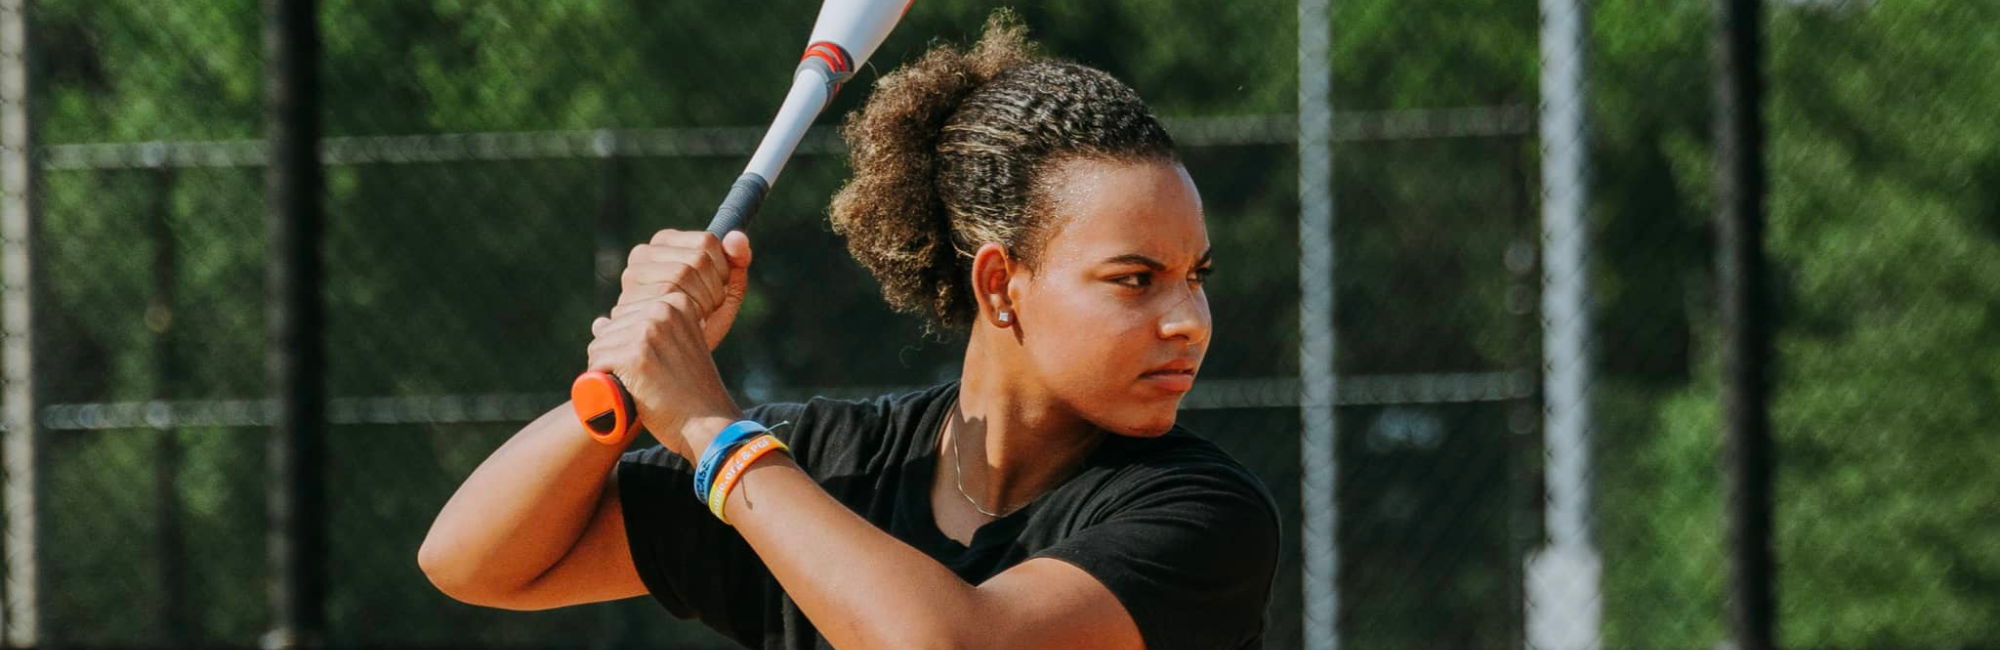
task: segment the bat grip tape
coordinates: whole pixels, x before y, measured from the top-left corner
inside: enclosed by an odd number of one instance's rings
[[[728,232],[743,227],[758,210],[769,188],[768,182],[761,176],[753,172],[747,172],[736,179],[706,231],[721,240]]]

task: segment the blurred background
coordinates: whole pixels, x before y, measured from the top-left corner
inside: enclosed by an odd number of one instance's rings
[[[1546,12],[1529,0],[1168,1],[1040,0],[1013,5],[1048,52],[1103,68],[1134,86],[1166,120],[1203,195],[1216,252],[1214,345],[1182,420],[1260,473],[1286,514],[1285,559],[1269,611],[1268,648],[1293,648],[1335,635],[1344,648],[1552,648],[1532,620],[1565,620],[1607,648],[1712,648],[1726,645],[1724,496],[1719,390],[1711,3],[1688,0],[1605,0]],[[562,402],[628,248],[658,229],[704,226],[779,102],[819,1],[322,0],[319,7],[326,321],[325,527],[325,640],[333,646],[724,647],[722,639],[641,599],[532,614],[475,608],[438,594],[414,562],[429,523],[460,480],[525,421]],[[24,48],[39,150],[34,430],[9,430],[7,521],[37,524],[6,531],[9,640],[16,646],[255,646],[271,627],[267,445],[264,41],[258,0],[33,0]],[[2000,646],[2000,265],[2000,3],[1939,0],[1773,0],[1763,13],[1770,321],[1775,353],[1770,389],[1778,642],[1801,648]],[[872,80],[936,42],[969,43],[995,3],[921,0],[821,120],[750,229],[758,250],[749,303],[717,360],[743,403],[878,394],[955,378],[961,346],[889,311],[826,222],[826,203],[848,170],[830,126],[867,97]],[[1587,560],[1533,581],[1529,559],[1558,540]],[[1558,538],[1553,504],[1581,504],[1587,535]],[[1547,274],[1555,241],[1580,265],[1574,274]],[[1578,38],[1548,40],[1555,20],[1578,26]],[[1568,84],[1543,85],[1555,68],[1582,72]]]

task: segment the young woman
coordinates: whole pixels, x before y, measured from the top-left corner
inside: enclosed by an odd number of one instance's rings
[[[1192,385],[1212,329],[1203,280],[1209,271],[1209,245],[1199,198],[1164,129],[1132,90],[1100,70],[1035,55],[1011,20],[998,15],[970,52],[941,47],[880,80],[867,106],[847,121],[854,176],[833,200],[832,219],[856,258],[878,278],[891,305],[968,335],[961,379],[920,392],[855,402],[822,400],[739,409],[726,394],[709,354],[727,331],[745,292],[751,250],[746,236],[665,231],[632,251],[618,307],[594,323],[589,366],[620,376],[635,400],[640,421],[661,445],[627,454],[591,440],[565,404],[527,426],[485,461],[446,504],[420,550],[419,561],[438,589],[464,602],[514,609],[539,609],[651,594],[676,617],[695,618],[745,646],[769,648],[1259,648],[1281,537],[1275,505],[1260,482],[1216,446],[1175,425],[1178,402]]]

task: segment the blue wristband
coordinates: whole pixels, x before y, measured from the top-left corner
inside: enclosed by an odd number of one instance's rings
[[[704,452],[696,468],[694,488],[698,500],[706,502],[711,482],[719,465],[735,447],[770,429],[753,420],[739,420],[729,425],[719,433]]]

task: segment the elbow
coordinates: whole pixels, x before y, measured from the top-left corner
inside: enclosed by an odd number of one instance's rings
[[[497,587],[494,579],[477,571],[477,563],[465,561],[462,555],[445,551],[446,545],[428,538],[420,547],[418,553],[418,565],[432,586],[445,596],[462,603],[475,606],[520,611],[528,611],[547,608],[524,604],[521,598],[527,591],[526,587],[507,588]]]
[[[435,589],[448,597],[467,604],[493,607],[496,600],[488,591],[480,588],[480,579],[466,562],[458,561],[447,549],[448,545],[433,530],[417,551],[417,565]]]
[[[434,531],[424,541],[418,550],[417,562],[420,569],[432,585],[442,593],[457,600],[468,601],[464,594],[469,581],[460,567],[454,566]]]

